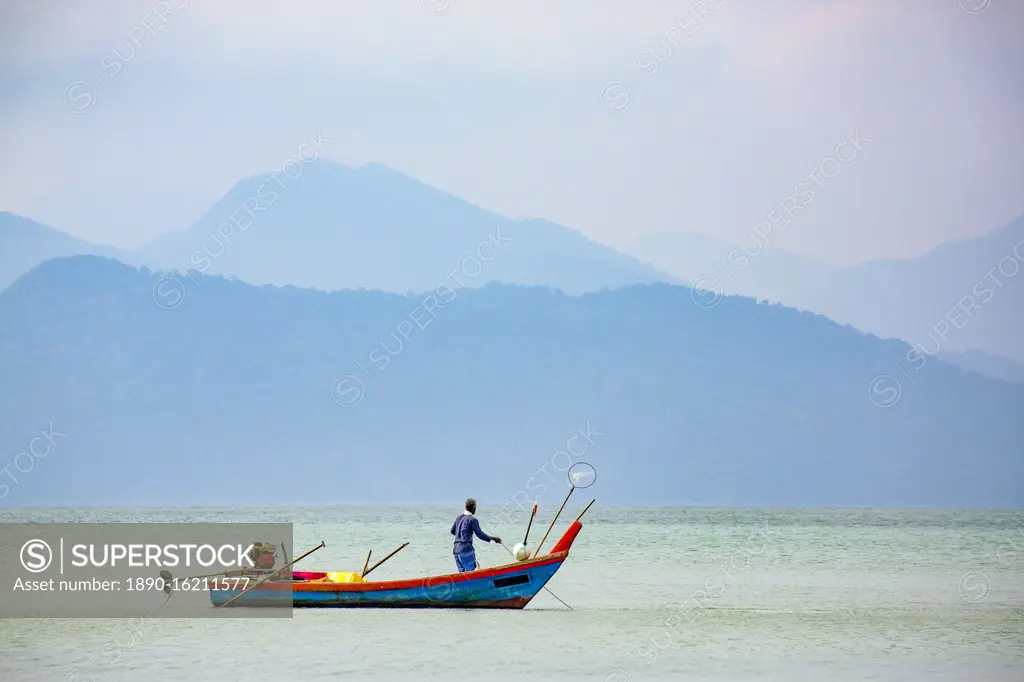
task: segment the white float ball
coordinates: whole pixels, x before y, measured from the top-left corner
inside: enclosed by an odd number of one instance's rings
[[[517,543],[514,548],[513,552],[515,556],[518,561],[524,561],[530,558],[532,552],[531,552],[530,548],[522,543]]]

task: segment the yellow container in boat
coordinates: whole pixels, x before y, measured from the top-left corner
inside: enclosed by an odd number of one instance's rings
[[[330,582],[339,583],[359,583],[366,582],[364,578],[361,577],[359,573],[353,572],[328,572],[326,576]]]

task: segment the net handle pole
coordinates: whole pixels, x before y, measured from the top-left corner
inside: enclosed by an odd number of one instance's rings
[[[534,552],[533,557],[536,558],[539,554],[542,546],[552,529],[554,525],[565,506],[569,498],[574,491],[576,487],[575,483],[572,483],[572,486],[562,503],[538,546],[537,550]]]

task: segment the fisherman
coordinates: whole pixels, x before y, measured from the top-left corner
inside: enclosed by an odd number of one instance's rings
[[[472,539],[474,534],[484,542],[490,542],[501,543],[501,538],[496,536],[489,536],[482,531],[480,524],[474,515],[476,510],[476,501],[472,498],[468,498],[465,504],[465,511],[454,522],[451,529],[451,534],[455,536],[454,548],[453,552],[459,572],[471,571],[478,568]]]

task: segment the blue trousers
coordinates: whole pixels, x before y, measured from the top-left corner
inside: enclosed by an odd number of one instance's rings
[[[471,550],[461,554],[455,554],[455,559],[459,572],[465,572],[475,570],[477,566],[475,554],[475,550]]]

